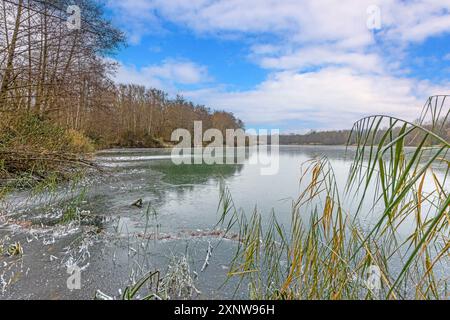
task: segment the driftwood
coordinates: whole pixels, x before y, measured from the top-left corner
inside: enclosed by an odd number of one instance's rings
[[[76,154],[67,153],[47,152],[43,152],[15,151],[0,151],[0,159],[10,162],[15,163],[13,162],[19,163],[25,161],[40,161],[58,163],[72,163],[78,166],[83,165],[81,166],[95,167],[94,163],[87,159]]]
[[[139,199],[133,203],[132,206],[139,208],[143,208],[143,200],[141,199]]]
[[[0,150],[0,185],[17,179],[25,173],[31,179],[37,181],[43,181],[48,175],[53,173],[63,178],[81,168],[89,168],[101,170],[93,161],[76,154],[51,152],[37,152],[17,150],[13,151],[7,150]]]

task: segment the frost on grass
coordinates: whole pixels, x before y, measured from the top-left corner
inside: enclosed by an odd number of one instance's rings
[[[122,294],[122,299],[127,300],[191,300],[201,294],[196,285],[197,273],[191,270],[188,256],[183,255],[181,256],[173,256],[168,265],[165,275],[161,278],[159,271],[152,272],[126,288]],[[100,291],[97,291],[95,298],[102,300],[112,298]]]

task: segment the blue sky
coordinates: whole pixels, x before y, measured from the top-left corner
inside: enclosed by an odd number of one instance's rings
[[[450,0],[400,1],[396,0],[192,0],[111,0],[106,2],[107,13],[119,27],[126,32],[130,44],[113,58],[119,63],[116,82],[136,83],[165,90],[172,95],[181,94],[194,102],[233,112],[246,123],[247,128],[278,128],[286,132],[348,128],[361,117],[376,113],[390,114],[413,120],[429,95],[450,93]]]
[[[226,85],[235,89],[246,90],[250,89],[265,79],[267,72],[251,62],[248,57],[249,51],[245,43],[246,39],[232,40],[196,35],[183,28],[171,24],[163,23],[164,32],[154,34],[141,38],[138,43],[129,43],[125,49],[120,51],[116,58],[124,64],[133,65],[139,69],[144,68],[149,65],[160,65],[167,61],[190,62],[207,67],[207,76],[202,85],[192,84],[183,86],[183,83],[178,83],[177,90],[192,89],[205,87],[205,83],[210,84],[214,83]]]

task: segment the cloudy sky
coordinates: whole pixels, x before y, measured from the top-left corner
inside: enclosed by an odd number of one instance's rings
[[[353,122],[366,115],[375,114],[390,114],[413,120],[418,114],[428,95],[450,93],[450,0],[252,0],[106,0],[108,13],[116,24],[126,32],[130,44],[115,57],[120,66],[116,77],[118,82],[137,83],[166,90],[172,94],[178,93],[195,102],[205,104],[213,108],[232,111],[246,123],[247,128],[278,128],[286,132],[302,132],[311,129],[338,129],[350,127]]]

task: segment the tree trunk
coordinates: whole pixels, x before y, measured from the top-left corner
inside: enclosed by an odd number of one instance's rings
[[[23,6],[23,0],[19,0],[16,19],[15,21],[15,25],[11,42],[9,45],[7,62],[5,71],[0,89],[0,108],[6,109],[8,92],[9,87],[13,70],[13,63],[15,52],[18,35],[20,26],[21,19]]]

